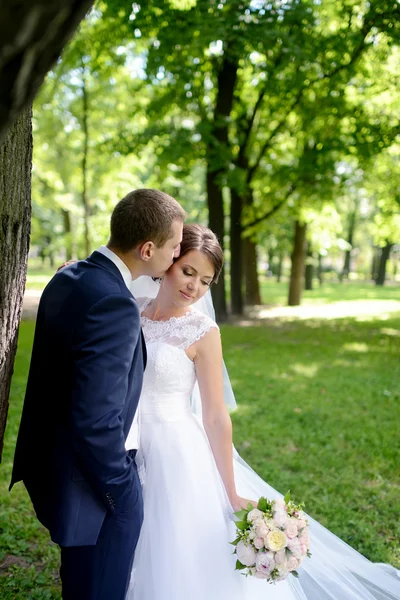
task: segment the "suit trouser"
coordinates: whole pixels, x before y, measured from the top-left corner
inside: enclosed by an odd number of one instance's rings
[[[143,518],[143,502],[140,484],[138,479],[136,487],[123,498],[122,505],[117,511],[107,513],[97,542],[95,546],[61,547],[61,564],[62,596],[64,600],[124,600],[129,582],[132,568],[134,553],[138,539]],[[135,477],[137,473],[135,468]]]

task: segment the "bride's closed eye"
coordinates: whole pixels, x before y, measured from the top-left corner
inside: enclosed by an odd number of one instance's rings
[[[183,269],[183,272],[185,276],[189,276],[192,277],[193,275],[194,274],[185,269]],[[200,282],[208,287],[212,286],[211,285],[211,281],[209,282],[203,280]]]

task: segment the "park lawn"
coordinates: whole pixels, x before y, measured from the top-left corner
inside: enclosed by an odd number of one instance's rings
[[[398,517],[400,482],[398,421],[400,397],[400,313],[384,320],[358,321],[354,319],[332,321],[272,321],[252,327],[222,326],[225,358],[240,407],[233,415],[235,445],[242,455],[260,475],[281,492],[291,489],[293,499],[306,502],[306,511],[372,560],[388,562],[400,567],[400,552],[396,541],[400,536]],[[10,408],[3,461],[0,470],[0,599],[5,600],[60,599],[58,576],[58,548],[50,543],[47,533],[37,524],[22,485],[18,484],[10,495],[7,491],[11,470],[11,463],[22,405],[34,327],[33,322],[22,322],[19,345],[11,391]],[[15,566],[6,568],[11,561]]]
[[[328,304],[336,302],[340,302],[366,300],[400,300],[400,286],[398,283],[394,284],[387,284],[384,286],[376,286],[372,281],[346,281],[342,284],[336,281],[331,282],[325,281],[321,287],[315,279],[314,281],[314,289],[309,291],[305,290],[302,295],[302,305],[307,305],[311,304],[315,305]],[[274,278],[265,278],[260,278],[260,284],[261,300],[264,305],[281,306],[286,306],[288,299],[288,281],[282,281],[278,283]]]

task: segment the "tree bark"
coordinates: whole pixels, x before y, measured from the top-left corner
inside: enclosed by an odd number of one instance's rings
[[[305,251],[306,239],[306,231],[307,227],[306,224],[302,224],[298,221],[296,221],[295,226],[294,244],[291,259],[292,264],[289,289],[288,306],[295,306],[300,305],[302,292],[302,288],[304,277]]]
[[[319,251],[318,256],[318,261],[317,276],[319,281],[320,287],[323,283],[323,258],[321,253]]]
[[[283,260],[284,257],[282,252],[278,251],[278,260],[276,276],[277,279],[276,279],[279,284],[281,281],[282,272]]]
[[[2,453],[4,434],[8,411],[10,386],[16,350],[26,275],[27,260],[29,248],[31,205],[32,128],[31,121],[31,110],[19,115],[4,142],[0,146],[0,254],[2,267],[0,281],[0,460]]]
[[[207,194],[209,214],[209,226],[217,236],[223,248],[225,231],[224,217],[223,194],[222,190],[223,184],[221,180],[228,166],[229,160],[228,120],[232,109],[234,93],[237,77],[238,62],[231,59],[227,49],[217,79],[217,95],[213,121],[209,140],[206,151],[207,161]],[[219,283],[212,287],[215,312],[218,320],[226,320],[227,314],[224,273],[222,272]]]
[[[261,305],[261,298],[258,274],[257,245],[249,238],[244,238],[243,241],[244,273],[245,289],[245,296],[246,304],[250,306]]]
[[[311,242],[308,242],[307,249],[307,256],[305,270],[305,288],[308,292],[313,290],[313,278],[314,274],[313,255],[312,249]]]
[[[386,268],[387,264],[393,244],[388,242],[387,242],[385,246],[381,250],[378,271],[377,276],[375,282],[377,286],[383,286],[385,282],[386,276]]]
[[[69,210],[62,209],[62,213],[64,228],[65,247],[65,251],[66,261],[71,260],[73,256],[72,230],[71,219],[71,215]]]
[[[1,4],[0,41],[0,143],[4,140],[7,132],[18,114],[31,103],[46,74],[56,61],[62,50],[73,34],[79,23],[93,4],[93,0],[3,0]]]
[[[371,279],[375,282],[378,276],[378,271],[380,260],[380,251],[381,249],[374,246],[372,250],[373,251],[371,269]]]
[[[88,96],[85,72],[85,67],[83,64],[82,69],[82,125],[83,137],[82,172],[82,201],[84,212],[84,241],[85,255],[90,256],[90,230],[89,225],[90,209],[87,188],[87,167],[89,147],[89,138],[88,115],[89,111],[88,102]]]
[[[344,263],[340,279],[341,281],[345,278],[348,278],[349,274],[351,270],[351,254],[352,248],[345,251]],[[355,210],[349,215],[349,225],[348,232],[347,241],[352,247],[353,245],[354,234],[356,222],[356,217],[357,211]]]
[[[207,168],[207,194],[209,214],[209,227],[217,236],[222,247],[224,250],[224,215],[222,191],[215,182],[215,176],[214,172],[210,171],[210,166],[208,163]],[[217,321],[224,321],[227,317],[226,292],[225,287],[225,269],[223,267],[218,283],[212,286],[212,295]]]
[[[230,244],[231,266],[230,270],[231,280],[231,309],[233,314],[238,315],[243,314],[243,293],[242,286],[243,282],[242,257],[242,243],[241,234],[242,228],[241,224],[242,212],[242,199],[235,189],[231,189],[230,231]]]

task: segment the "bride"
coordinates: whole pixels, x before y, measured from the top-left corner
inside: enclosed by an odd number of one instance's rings
[[[232,427],[225,400],[222,351],[218,326],[210,315],[199,309],[199,302],[218,278],[223,264],[223,253],[214,234],[201,225],[185,225],[180,256],[159,283],[146,282],[157,287],[157,295],[152,289],[147,297],[139,297],[143,285],[134,283],[132,290],[138,301],[148,355],[148,360],[140,403],[140,448],[137,459],[143,485],[144,505],[144,520],[135,556],[127,600],[400,600],[400,578],[395,570],[387,565],[373,564],[309,517],[312,559],[306,558],[299,569],[299,580],[291,576],[286,581],[273,585],[252,577],[245,577],[235,570],[235,558],[230,543],[234,538],[233,512],[262,496],[272,499],[282,496],[265,482],[241,459],[232,447]]]

